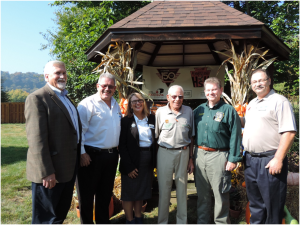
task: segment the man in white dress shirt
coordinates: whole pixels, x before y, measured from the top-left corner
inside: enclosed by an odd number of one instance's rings
[[[78,174],[77,183],[81,223],[86,224],[93,224],[93,204],[95,195],[95,220],[97,224],[105,224],[109,223],[109,205],[112,193],[115,175],[118,162],[118,152],[117,147],[119,143],[120,130],[121,112],[120,108],[116,100],[112,97],[116,89],[115,79],[113,75],[108,73],[103,73],[99,78],[97,85],[97,93],[81,101],[78,106],[78,110],[82,123],[82,132],[81,153],[80,166]]]

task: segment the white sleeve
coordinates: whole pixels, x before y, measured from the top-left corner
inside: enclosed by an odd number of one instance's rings
[[[296,123],[294,114],[293,109],[289,101],[287,100],[283,101],[277,105],[276,110],[276,115],[278,123],[278,133],[281,133],[289,131],[297,131]]]

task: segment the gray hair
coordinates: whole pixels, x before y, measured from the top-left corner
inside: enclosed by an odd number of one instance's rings
[[[173,90],[177,88],[181,89],[181,90],[184,95],[184,91],[182,87],[183,86],[178,85],[175,85],[171,86],[168,90],[168,94],[170,94]]]
[[[45,65],[44,70],[44,75],[47,74],[48,74],[52,71],[50,71],[54,65],[61,65],[65,67],[65,63],[61,61],[55,60],[54,61],[50,61]]]
[[[54,65],[61,65],[65,67],[66,67],[64,62],[56,60],[52,61],[49,61],[48,64],[47,62],[44,68],[44,78],[46,74],[50,74],[52,71]],[[46,82],[46,77],[45,80]]]
[[[99,85],[101,80],[101,79],[105,77],[106,78],[112,79],[113,80],[115,85],[116,85],[116,81],[114,75],[113,75],[110,73],[106,73],[108,72],[101,74],[98,80]]]
[[[206,79],[204,83],[204,91],[206,88],[206,84],[208,83],[212,84],[216,84],[218,87],[219,88],[221,89],[222,88],[221,83],[221,81],[216,77],[211,77],[207,79]]]

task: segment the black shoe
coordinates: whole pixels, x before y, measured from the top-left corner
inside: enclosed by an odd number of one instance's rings
[[[135,217],[135,223],[138,224],[143,224],[143,217]]]
[[[129,221],[126,219],[126,224],[135,224],[136,222],[134,217],[133,220]]]

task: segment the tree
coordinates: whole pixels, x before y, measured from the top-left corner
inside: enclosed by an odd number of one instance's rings
[[[9,97],[7,92],[3,90],[3,86],[4,80],[2,76],[1,78],[1,102],[8,102],[9,101]]]
[[[29,94],[29,93],[20,89],[15,89],[17,90],[10,90],[8,93],[9,97],[9,101],[12,102],[25,102],[26,98]]]
[[[65,62],[68,75],[67,89],[71,98],[77,103],[81,101],[84,98],[96,92],[96,83],[98,79],[98,75],[92,74],[92,70],[98,65],[92,62],[88,62],[86,58],[85,52],[104,32],[107,28],[121,19],[131,14],[144,5],[148,4],[148,2],[114,2],[110,1],[96,2],[89,1],[67,2],[60,2],[60,1],[53,4],[62,7],[55,13],[56,17],[55,21],[58,26],[58,31],[52,31],[48,30],[46,34],[43,34],[44,38],[48,41],[48,44],[42,46],[42,49],[50,48],[51,54],[61,61]]]
[[[284,90],[282,94],[287,95],[298,95],[299,91],[299,1],[286,1],[282,2],[278,1],[225,1],[223,2],[249,15],[266,24],[274,33],[279,38],[292,50],[289,60],[274,63],[274,68],[276,72],[274,74],[274,83],[280,83],[284,82]]]

